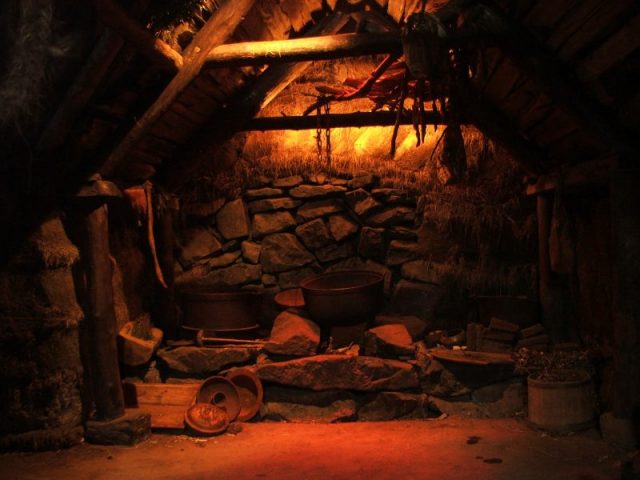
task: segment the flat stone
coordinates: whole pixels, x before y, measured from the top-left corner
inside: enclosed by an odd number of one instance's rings
[[[166,365],[170,369],[179,373],[195,375],[214,374],[227,367],[234,365],[244,364],[255,360],[257,355],[257,349],[237,347],[213,348],[188,346],[169,349],[162,349],[158,351],[157,355]]]
[[[325,216],[342,211],[343,209],[341,202],[336,199],[328,199],[305,203],[298,208],[296,215],[296,219],[298,223],[303,223],[319,217]]]
[[[315,260],[315,257],[309,252],[305,248],[299,241],[295,235],[288,233],[278,233],[267,236],[263,239],[262,246],[262,252],[260,260],[264,271],[267,273],[276,273],[290,270],[307,265]]]
[[[273,211],[294,209],[301,205],[302,201],[295,200],[288,197],[284,197],[282,198],[277,198],[257,200],[249,203],[248,208],[250,213],[259,213]]]
[[[243,258],[248,262],[256,265],[259,261],[262,248],[260,244],[254,242],[248,241],[243,241],[241,245],[241,249]]]
[[[320,328],[311,320],[291,311],[285,311],[276,316],[269,340],[263,348],[268,352],[274,354],[297,356],[315,355],[318,349],[320,342]]]
[[[222,287],[237,286],[259,281],[262,275],[262,269],[260,265],[247,264],[243,263],[237,263],[230,266],[214,270],[210,272],[206,275],[194,281],[194,283],[200,286],[218,286]]]
[[[348,180],[344,178],[340,178],[336,177],[337,178],[332,178],[330,181],[331,184],[337,186],[347,186],[348,184]]]
[[[241,255],[241,251],[236,251],[232,252],[228,252],[216,257],[211,258],[207,262],[207,266],[212,269],[225,267],[230,265],[234,263]]]
[[[284,272],[279,274],[278,277],[277,283],[281,289],[286,290],[284,289],[298,288],[301,280],[316,274],[316,270],[310,267],[303,268]]]
[[[273,181],[272,186],[276,188],[288,188],[295,187],[303,183],[304,180],[302,176],[298,175],[283,177],[277,179]]]
[[[358,254],[364,257],[383,257],[385,250],[385,230],[382,228],[363,227],[360,233],[360,236],[358,244]]]
[[[471,401],[463,398],[455,399],[446,399],[435,397],[430,397],[430,402],[438,408],[442,413],[446,413],[450,415],[480,418],[506,418],[523,414],[525,409],[525,404],[526,388],[522,382],[507,382],[497,386],[484,387],[498,391],[496,387],[500,388],[500,395],[496,398],[489,401],[480,401],[473,398],[474,394]]]
[[[225,239],[230,240],[247,237],[249,234],[249,220],[246,212],[244,203],[241,199],[237,199],[228,203],[219,210],[216,216],[216,225],[220,233]]]
[[[434,412],[429,409],[429,397],[425,394],[413,394],[401,392],[381,392],[372,396],[358,411],[358,419],[362,421],[386,421],[400,419],[416,419],[434,417]]]
[[[416,206],[416,198],[415,193],[403,190],[392,188],[376,188],[371,191],[372,196],[377,199],[377,200],[386,204]]]
[[[404,206],[397,206],[369,216],[366,221],[369,225],[377,227],[391,227],[401,225],[413,224],[415,217],[415,210]]]
[[[389,244],[386,259],[386,264],[390,266],[397,266],[414,259],[420,256],[420,251],[419,244],[415,242],[411,242],[400,240],[392,240]]]
[[[186,210],[187,215],[194,217],[200,218],[204,218],[212,216],[216,214],[226,201],[224,198],[218,198],[214,200],[209,202],[192,204],[187,207]]]
[[[270,420],[285,421],[300,423],[308,422],[319,423],[332,423],[338,421],[353,420],[356,416],[356,403],[352,393],[344,391],[328,391],[320,392],[270,385],[265,388],[264,395],[265,406],[262,417]]]
[[[357,233],[359,227],[355,222],[343,214],[330,216],[328,220],[330,232],[335,241],[339,242]]]
[[[315,199],[341,195],[346,191],[346,188],[333,185],[326,184],[322,185],[301,185],[294,188],[289,191],[289,195],[294,198],[305,199]]]
[[[372,328],[365,332],[365,355],[372,356],[388,357],[405,356],[414,356],[414,349],[412,339],[406,327],[401,324],[389,324]]]
[[[205,228],[195,228],[186,232],[186,240],[181,251],[180,257],[183,262],[188,265],[198,260],[212,255],[221,250],[222,244],[212,232]]]
[[[143,412],[133,412],[129,411],[122,416],[112,420],[106,421],[89,420],[86,424],[85,439],[88,443],[103,445],[124,445],[131,446],[139,443],[150,437],[151,433],[151,414]]]
[[[277,362],[258,366],[257,373],[261,380],[318,391],[335,389],[363,391],[390,390],[398,390],[414,388],[419,384],[417,374],[409,363],[372,357],[357,357],[346,355],[318,355],[282,362]]]
[[[436,285],[411,282],[404,280],[400,280],[396,285],[394,289],[389,307],[390,312],[401,315],[413,315],[423,319],[429,320],[434,318],[437,305],[439,304],[443,295],[443,289]]]
[[[423,320],[415,316],[409,315],[402,315],[380,314],[375,317],[374,324],[376,326],[391,325],[395,324],[404,325],[412,339],[415,341],[424,338],[428,327],[428,324]]]
[[[377,175],[369,174],[356,175],[355,177],[348,181],[348,186],[353,189],[364,188],[370,188],[375,186],[379,184],[380,179]]]
[[[364,216],[383,206],[378,202],[366,191],[362,189],[351,191],[345,194],[345,200],[351,209],[359,216]]]
[[[452,372],[446,368],[441,362],[432,359],[429,363],[424,374],[424,378],[421,385],[423,391],[433,396],[450,398],[457,397],[468,396],[472,390],[466,385],[460,382]]]
[[[269,234],[281,232],[296,226],[296,222],[290,212],[286,211],[278,211],[274,212],[254,214],[253,219],[253,233],[254,237],[261,237]]]
[[[319,218],[298,226],[295,230],[296,234],[307,248],[314,250],[324,247],[331,243],[332,239],[325,223],[323,220]]]
[[[343,243],[341,244],[332,244],[318,250],[315,253],[318,259],[323,262],[330,262],[332,261],[350,257],[356,252],[352,243]]]
[[[250,189],[245,192],[245,197],[248,200],[255,200],[267,198],[280,197],[283,195],[283,190],[276,188],[263,187],[263,188],[254,189]]]

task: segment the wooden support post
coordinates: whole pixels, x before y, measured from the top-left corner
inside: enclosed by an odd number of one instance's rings
[[[538,275],[539,299],[542,310],[543,323],[549,333],[553,326],[549,324],[553,322],[554,312],[552,286],[552,275],[550,262],[549,241],[553,199],[547,195],[537,195],[536,199],[538,234]]]
[[[640,284],[640,188],[640,169],[620,170],[613,173],[610,186],[613,266],[613,295],[614,365],[614,387],[613,410],[614,416],[623,419],[633,419],[636,423],[640,410],[640,296],[637,289]]]
[[[81,256],[85,272],[87,297],[87,308],[88,338],[90,346],[93,376],[93,395],[97,420],[112,420],[124,414],[124,401],[119,369],[116,339],[116,320],[113,300],[112,269],[109,246],[108,210],[104,199],[100,197],[83,199],[84,243]]]
[[[175,258],[174,254],[175,244],[174,224],[177,208],[177,197],[172,205],[165,205],[160,212],[158,220],[156,224],[156,237],[158,241],[158,259],[164,278],[166,284],[166,288],[158,286],[157,309],[156,319],[158,317],[158,327],[163,329],[165,339],[174,339],[178,338],[178,334],[177,315],[175,301],[175,289],[174,266]]]

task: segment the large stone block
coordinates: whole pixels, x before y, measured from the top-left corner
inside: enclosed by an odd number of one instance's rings
[[[276,317],[269,340],[264,346],[264,350],[270,353],[275,354],[298,356],[314,355],[316,353],[320,343],[320,328],[311,320],[291,311],[284,311]]]
[[[414,341],[425,337],[428,326],[427,322],[415,316],[409,315],[380,314],[375,317],[374,324],[376,326],[399,324],[405,327]]]
[[[262,244],[261,264],[266,273],[277,273],[295,269],[306,265],[314,261],[315,257],[303,247],[295,235],[288,233],[277,233],[264,238]]]
[[[185,240],[180,254],[181,260],[184,264],[188,265],[202,258],[213,255],[221,250],[222,244],[214,234],[209,230],[205,228],[195,228],[185,232]]]
[[[382,228],[363,227],[360,233],[360,237],[358,245],[358,254],[364,257],[383,257],[385,250],[385,240],[384,235],[386,231]]]
[[[348,242],[349,243],[337,244],[331,244],[325,247],[320,249],[315,252],[318,259],[322,262],[329,262],[350,257],[354,255],[355,251],[353,244]]]
[[[400,225],[412,225],[415,219],[415,210],[408,207],[399,206],[397,207],[390,208],[374,214],[367,218],[366,222],[370,225],[376,227],[392,227]]]
[[[341,202],[337,199],[328,199],[305,203],[298,208],[296,217],[297,223],[303,223],[316,218],[325,216],[342,211],[343,209]]]
[[[241,245],[241,249],[243,258],[248,262],[256,265],[259,261],[262,248],[260,244],[254,242],[248,241],[243,241]]]
[[[398,390],[414,388],[419,384],[416,372],[409,363],[372,357],[356,357],[345,355],[320,355],[282,362],[259,365],[257,371],[260,380],[320,391],[334,389],[364,391],[389,390]]]
[[[410,356],[414,355],[413,341],[406,327],[400,324],[390,324],[372,328],[365,333],[365,355],[385,357]]]
[[[253,218],[253,233],[255,237],[261,237],[272,233],[276,233],[284,231],[294,227],[296,223],[292,215],[287,211],[277,211],[275,212],[255,214]]]
[[[130,446],[141,442],[151,436],[151,414],[143,412],[127,412],[122,416],[113,420],[107,421],[88,421],[86,425],[85,438],[87,442],[95,444],[106,445],[125,445]]]
[[[283,195],[283,191],[278,188],[274,188],[264,187],[262,188],[254,189],[250,189],[245,192],[245,197],[249,200],[255,200],[267,198],[280,197]]]
[[[392,266],[397,266],[414,259],[420,255],[420,251],[418,243],[399,240],[392,240],[389,244],[386,260],[387,265]]]
[[[311,422],[316,423],[330,423],[355,419],[356,415],[356,403],[352,393],[344,391],[326,391],[320,392],[270,385],[265,388],[264,399],[263,417],[270,420],[287,421],[297,423]]]
[[[216,215],[216,225],[221,235],[228,240],[243,238],[249,236],[249,220],[246,212],[244,203],[241,199],[237,199],[228,203],[221,208]]]
[[[382,205],[373,198],[369,193],[362,189],[358,189],[345,194],[345,200],[354,213],[359,216],[365,216],[382,207]]]
[[[249,283],[258,282],[262,275],[262,269],[260,265],[247,264],[241,263],[237,263],[230,266],[211,271],[204,276],[193,281],[192,283],[203,286],[218,286],[222,287],[229,286],[240,286]]]
[[[277,179],[272,182],[272,186],[276,188],[288,188],[295,187],[303,183],[304,180],[302,176],[298,175],[292,175],[294,176],[282,177]]]
[[[359,227],[355,222],[343,214],[330,216],[328,220],[329,224],[329,229],[334,240],[339,242],[357,233]]]
[[[310,249],[315,250],[327,246],[332,240],[326,225],[324,221],[320,219],[316,219],[301,225],[296,228],[295,232],[305,246]]]
[[[157,355],[168,368],[179,373],[199,376],[213,374],[229,366],[244,364],[252,361],[257,358],[257,350],[253,348],[230,347],[222,348],[214,348],[188,346],[169,349],[163,349],[159,350]]]
[[[258,213],[281,210],[288,210],[296,208],[301,205],[302,202],[298,200],[294,200],[288,197],[284,197],[282,198],[264,199],[251,202],[248,205],[249,212],[254,214]]]

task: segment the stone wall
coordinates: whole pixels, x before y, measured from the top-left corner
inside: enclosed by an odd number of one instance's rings
[[[22,249],[0,273],[0,360],[2,364],[0,375],[0,411],[4,412],[0,426],[0,449],[16,448],[25,449],[54,449],[78,443],[82,440],[81,416],[82,412],[81,396],[82,372],[79,347],[79,326],[83,313],[76,299],[73,268],[78,258],[78,251],[67,238],[60,218],[54,217],[44,222],[26,243]]]
[[[445,192],[418,192],[388,187],[384,181],[371,173],[329,178],[322,174],[289,176],[274,179],[258,178],[238,198],[186,205],[184,209],[185,228],[181,233],[182,245],[176,264],[177,287],[193,286],[263,288],[272,293],[297,286],[300,280],[317,272],[351,269],[373,270],[384,275],[387,298],[386,310],[390,313],[416,316],[435,326],[462,326],[466,324],[470,296],[474,294],[517,294],[535,298],[535,244],[529,237],[523,238],[517,230],[533,222],[532,209],[512,224],[504,219],[499,221],[487,214],[488,207],[479,205],[476,198]],[[493,212],[502,208],[500,196],[496,195],[496,201],[488,203]]]

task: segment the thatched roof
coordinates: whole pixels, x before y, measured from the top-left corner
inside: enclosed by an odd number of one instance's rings
[[[215,44],[300,37],[336,11],[351,16],[341,27],[341,32],[363,31],[397,33],[404,19],[421,5],[419,0],[246,0],[239,1],[195,0],[154,2],[155,10],[144,0],[125,2],[95,0],[95,23],[64,0],[38,0],[55,6],[64,26],[65,15],[76,20],[66,27],[78,30],[79,17],[83,19],[79,59],[66,65],[55,80],[69,91],[64,95],[52,95],[47,107],[38,112],[34,128],[22,129],[7,143],[8,158],[3,167],[3,178],[12,178],[2,192],[12,206],[26,198],[48,207],[52,199],[71,194],[83,180],[96,171],[125,185],[150,179],[176,187],[182,169],[193,168],[184,158],[207,156],[235,133],[226,120],[268,73],[264,66],[201,68],[202,49]],[[496,0],[486,3],[508,23],[510,42],[498,46],[482,36],[474,40],[481,51],[480,61],[485,73],[475,86],[491,110],[481,126],[499,142],[514,142],[539,164],[542,173],[622,154],[625,158],[638,153],[634,134],[640,130],[640,68],[640,6],[633,0],[606,2],[599,0]],[[472,0],[431,0],[427,9],[452,22],[462,9],[477,8],[479,3]],[[138,31],[119,30],[113,3],[148,32],[151,43]],[[7,2],[3,8],[11,10],[12,18],[19,19],[16,2]],[[225,39],[220,30],[240,20]],[[233,19],[233,10],[245,8],[241,19]],[[3,51],[13,51],[6,45],[16,38],[4,38]],[[0,72],[10,75],[11,61]],[[224,15],[228,16],[215,28],[210,27]],[[477,9],[479,25],[486,20]],[[230,131],[219,135],[221,125]],[[36,208],[30,216],[47,209]],[[33,198],[34,188],[42,198]]]

